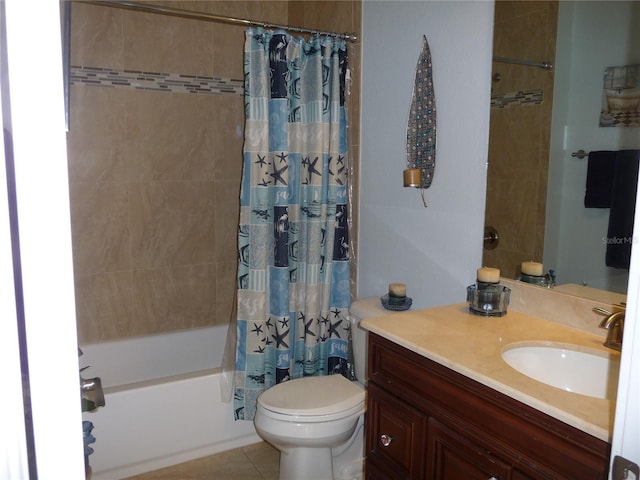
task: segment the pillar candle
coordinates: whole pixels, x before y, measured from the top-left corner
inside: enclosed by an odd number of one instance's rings
[[[477,270],[477,279],[479,282],[490,283],[498,283],[500,278],[500,270],[496,268],[482,267]]]
[[[521,266],[521,270],[523,274],[534,276],[543,276],[543,264],[541,263],[530,261],[532,262],[522,262]]]
[[[389,284],[389,295],[395,297],[406,297],[406,285],[401,283],[391,283],[393,284]]]

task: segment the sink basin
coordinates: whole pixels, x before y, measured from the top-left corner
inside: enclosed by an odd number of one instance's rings
[[[538,381],[563,390],[597,398],[613,400],[616,395],[619,370],[619,355],[598,350],[573,345],[561,344],[536,344],[526,343],[507,346],[501,355],[504,361],[516,370]]]

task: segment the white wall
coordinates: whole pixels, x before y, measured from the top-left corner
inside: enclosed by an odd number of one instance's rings
[[[3,88],[8,90],[9,98],[3,98],[3,127],[10,130],[13,142],[14,179],[8,181],[15,192],[17,228],[12,227],[12,234],[19,238],[19,249],[13,250],[13,276],[20,287],[13,293],[3,290],[15,304],[15,316],[3,317],[0,321],[24,326],[21,358],[28,361],[28,385],[32,428],[27,428],[27,437],[33,436],[33,448],[29,447],[29,453],[36,452],[35,463],[38,479],[45,480],[64,478],[70,480],[85,479],[80,404],[70,219],[61,52],[60,7],[59,2],[37,2],[38,13],[34,15],[34,4],[20,0],[4,0],[3,6],[6,22],[6,50],[7,66],[3,65]],[[0,446],[4,446],[0,462],[14,462],[20,452],[10,447],[14,429],[0,427]],[[43,82],[33,72],[34,64],[47,73],[47,81]],[[6,374],[10,365],[2,364],[2,385],[13,378]],[[13,470],[8,478],[28,478]]]
[[[560,2],[559,9],[552,129],[544,263],[546,267],[556,269],[559,283],[585,283],[594,287],[626,293],[628,271],[605,266],[606,244],[602,241],[607,234],[609,209],[584,209],[584,202],[587,168],[587,159],[572,158],[571,153],[581,149],[586,151],[601,150],[640,149],[640,134],[638,128],[598,127],[602,99],[603,79],[605,67],[640,63],[640,38],[637,27],[640,17],[640,2],[589,1],[585,2]]]
[[[384,295],[390,282],[402,282],[408,285],[407,292],[418,308],[466,301],[465,287],[475,281],[476,269],[481,266],[486,183],[493,18],[493,1],[363,1],[363,19],[362,108],[358,296]],[[437,160],[433,184],[425,191],[428,208],[424,208],[418,189],[402,187],[402,172],[406,165],[406,127],[416,63],[421,48],[422,34],[427,36],[432,56],[437,109]]]

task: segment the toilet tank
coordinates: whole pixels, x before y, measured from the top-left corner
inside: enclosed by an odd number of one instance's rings
[[[364,319],[386,315],[393,313],[383,307],[381,302],[380,297],[367,297],[354,301],[351,305],[349,309],[352,325],[352,344],[354,355],[355,370],[358,381],[364,383],[366,379],[366,361],[367,339],[367,331],[360,327],[359,322]]]

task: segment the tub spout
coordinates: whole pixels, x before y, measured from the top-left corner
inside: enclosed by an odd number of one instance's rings
[[[83,400],[88,400],[90,406],[94,407],[89,409],[91,410],[105,405],[105,397],[100,378],[98,377],[87,379],[81,377],[80,381],[81,389],[81,393]]]

